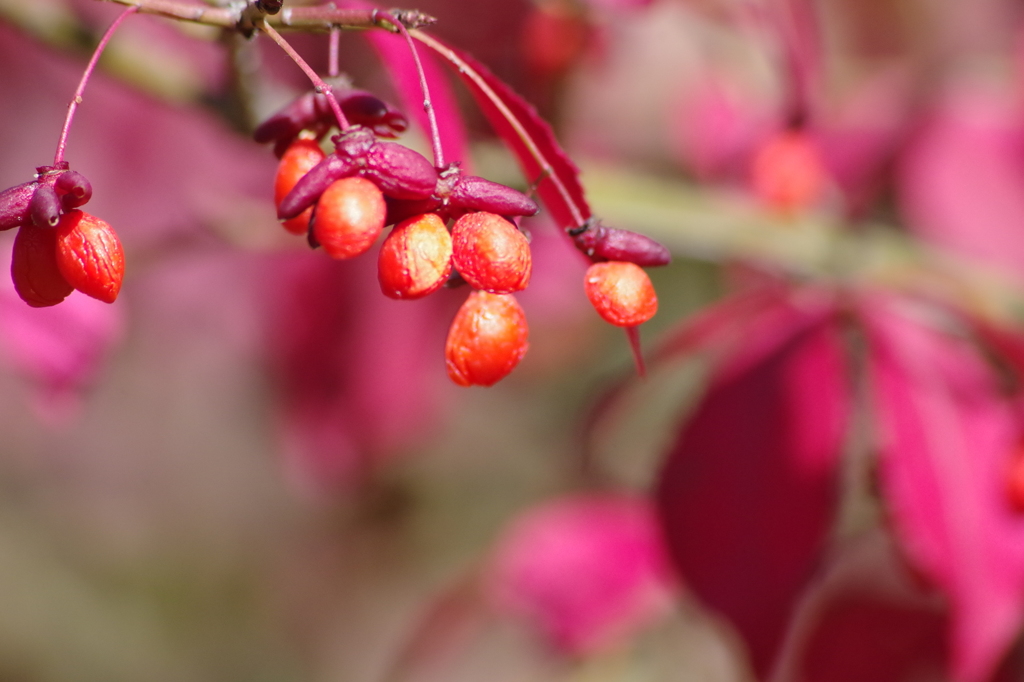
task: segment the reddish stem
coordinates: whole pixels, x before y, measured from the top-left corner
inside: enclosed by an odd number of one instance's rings
[[[634,358],[638,375],[642,378],[646,377],[646,368],[642,353],[641,344],[638,325],[625,328],[630,345]]]
[[[570,193],[529,133],[508,107],[473,67],[444,45],[435,40],[430,35],[414,29],[411,34],[415,39],[426,45],[453,65],[460,73],[465,74],[486,97],[501,114],[513,129],[539,167],[541,172],[537,183],[545,179],[550,180],[568,208],[574,223],[578,226],[585,224],[586,219]]]
[[[440,168],[444,167],[444,159],[438,124],[430,96],[428,85],[424,70],[413,40],[405,26],[389,13],[385,12],[376,12],[376,16],[395,26],[405,39],[408,45],[417,69],[421,90],[423,94],[423,107],[428,119],[432,144],[435,167]]]
[[[125,9],[112,23],[101,38],[88,63],[68,108],[66,119],[60,135],[53,163],[55,167],[63,162],[69,131],[78,106],[83,100],[83,94],[86,86],[97,64],[100,57],[110,40],[113,34],[124,20],[130,15],[138,12],[138,7],[130,6]]]
[[[298,65],[312,82],[317,92],[325,94],[338,123],[339,127],[342,131],[347,130],[350,125],[335,97],[332,89],[302,58],[286,40],[270,25],[265,21],[261,21],[259,28],[284,50],[287,55]]]

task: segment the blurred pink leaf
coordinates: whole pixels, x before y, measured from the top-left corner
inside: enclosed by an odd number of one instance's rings
[[[856,87],[828,112],[820,116],[811,132],[820,149],[829,174],[845,195],[848,208],[856,214],[867,208],[885,186],[889,178],[888,166],[896,155],[908,130],[910,89],[906,73],[895,69],[872,77]]]
[[[992,94],[962,89],[952,93],[923,125],[904,155],[898,169],[899,202],[908,225],[922,236],[941,246],[966,256],[983,260],[1018,274],[1024,266],[1024,241],[1020,237],[1020,227],[1024,222],[1024,129],[1021,125],[1019,107]]]
[[[659,510],[671,553],[685,583],[708,605],[730,620],[746,641],[756,673],[765,677],[773,666],[796,602],[818,564],[836,513],[837,465],[843,447],[848,399],[840,329],[831,309],[795,309],[750,324],[727,361],[716,372],[706,395],[684,425],[661,473],[657,494]]]
[[[770,101],[758,99],[751,94],[743,92],[723,74],[708,73],[690,89],[680,96],[672,114],[670,131],[678,158],[702,180],[721,179],[739,179],[744,176],[754,149],[759,142],[780,126]]]
[[[528,619],[540,629],[554,647],[571,655],[584,655],[619,642],[665,613],[672,593],[662,542],[648,500],[616,494],[596,493],[559,498],[534,507],[514,520],[497,545],[487,578],[487,587],[496,608]]]
[[[444,375],[443,347],[445,330],[455,303],[443,291],[421,302],[395,301],[382,296],[377,283],[375,254],[338,263],[317,253],[292,256],[279,264],[280,272],[270,309],[268,330],[270,359],[277,385],[286,455],[295,475],[315,489],[330,490],[357,482],[384,459],[424,438],[437,415],[437,387]]]
[[[497,134],[517,158],[528,182],[536,184],[539,196],[556,223],[561,227],[578,227],[591,215],[579,177],[578,169],[557,141],[549,124],[540,117],[535,108],[516,93],[482,64],[469,55],[445,45],[433,36],[428,37],[421,34],[421,40],[449,62],[469,89],[481,110]]]
[[[77,404],[81,392],[95,377],[111,347],[120,339],[122,328],[122,306],[109,305],[76,292],[59,305],[47,308],[31,308],[19,298],[10,279],[10,240],[4,240],[0,252],[0,355],[5,363],[29,377],[39,386],[40,392],[37,407],[41,417],[51,421],[58,421],[70,416]]]
[[[887,307],[875,305],[869,314],[870,366],[876,394],[875,412],[881,439],[881,478],[897,535],[912,563],[949,596],[951,611],[951,672],[955,680],[974,682],[987,679],[1020,629],[1024,606],[1024,519],[1013,514],[1005,498],[1003,478],[1021,430],[1010,404],[1000,396],[995,378],[976,349],[956,338]]]

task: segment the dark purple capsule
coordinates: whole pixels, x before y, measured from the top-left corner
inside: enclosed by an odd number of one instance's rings
[[[350,158],[334,153],[328,156],[299,180],[278,206],[277,215],[280,220],[287,220],[297,216],[310,206],[314,205],[324,191],[336,180],[356,174],[358,168]]]
[[[62,195],[61,200],[64,210],[70,210],[86,204],[91,198],[92,194],[91,184],[85,176],[78,172],[69,170],[58,176],[54,186],[58,193]]]
[[[658,242],[641,234],[626,230],[606,227],[594,221],[575,234],[571,231],[576,247],[596,261],[622,261],[631,262],[643,267],[667,265],[671,259],[670,251]]]
[[[29,205],[38,183],[31,181],[7,189],[0,193],[0,230],[5,230],[21,226],[30,222],[29,213]]]
[[[377,142],[365,154],[365,166],[359,174],[374,181],[385,195],[398,199],[415,200],[429,198],[434,192],[438,177],[437,171],[431,162],[418,152],[393,142]]]
[[[371,93],[361,90],[352,89],[336,91],[336,96],[344,114],[351,124],[365,126],[372,129],[377,136],[388,138],[394,138],[408,128],[408,121],[402,113]],[[334,115],[325,96],[319,95],[318,106],[326,110],[321,114],[333,123]]]
[[[55,189],[49,184],[39,183],[29,203],[28,212],[32,223],[38,227],[46,227],[51,228],[56,227],[60,219],[61,211],[61,202]]]
[[[539,211],[538,205],[526,195],[510,187],[475,176],[462,176],[455,184],[448,198],[451,205],[466,212],[475,211],[484,211],[504,216],[533,216]]]
[[[319,137],[338,122],[326,95],[310,91],[301,95],[258,126],[253,135],[256,142],[263,143],[276,141],[278,147],[286,147],[304,130],[309,130]],[[408,123],[403,114],[365,90],[337,90],[335,95],[346,118],[353,124],[372,128],[373,132],[383,137],[393,138],[407,129]]]
[[[306,92],[281,109],[256,128],[253,134],[255,141],[259,143],[264,143],[276,140],[286,140],[290,142],[300,131],[314,123],[318,117],[314,92]]]

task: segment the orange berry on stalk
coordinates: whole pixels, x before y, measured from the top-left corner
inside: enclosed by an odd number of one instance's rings
[[[378,260],[378,277],[382,291],[386,296],[397,299],[413,299],[425,296],[440,288],[446,281],[451,272],[452,240],[444,222],[437,214],[429,213],[407,219],[395,226],[382,245]]]
[[[22,299],[32,307],[45,307],[54,305],[64,300],[74,289],[60,272],[57,262],[57,230],[40,228],[33,225],[24,225],[19,230],[15,238],[12,256],[11,273],[15,290]]]
[[[462,386],[478,385],[491,386],[511,372],[528,350],[528,329],[524,312],[513,296],[506,294],[494,294],[475,290],[460,308],[449,330],[445,350],[447,372],[452,381]]]
[[[585,274],[585,290],[588,298],[601,317],[613,325],[624,327],[634,327],[650,319],[657,312],[658,302],[654,288],[646,272],[634,263],[613,261],[592,264]]]
[[[507,294],[525,289],[530,280],[532,260],[528,239],[512,223],[498,215],[486,212],[477,212],[462,215],[452,227],[453,249],[453,264],[465,280],[476,289],[501,294]]]
[[[768,140],[758,151],[753,160],[751,179],[755,193],[768,207],[784,213],[790,213],[804,209],[818,201],[826,188],[828,174],[818,149],[806,132],[796,130],[781,132]]]
[[[1012,510],[1018,513],[1024,513],[1024,445],[1018,445],[1012,455],[1005,475],[1005,488],[1007,499]]]
[[[56,228],[57,244],[57,264],[61,274],[77,290],[89,296],[111,304],[119,294],[124,274],[124,256],[121,244],[112,227],[104,221],[77,209],[64,214]]]
[[[274,183],[274,196],[275,206],[279,205],[299,180],[315,166],[321,162],[326,156],[316,140],[310,139],[297,139],[288,148],[281,157],[277,170]],[[310,207],[297,216],[281,223],[288,232],[299,235],[306,234],[314,208]]]
[[[346,259],[365,253],[381,234],[385,223],[386,206],[382,192],[373,182],[360,177],[347,177],[335,181],[325,190],[318,200],[313,221],[313,236],[329,256],[338,259]]]

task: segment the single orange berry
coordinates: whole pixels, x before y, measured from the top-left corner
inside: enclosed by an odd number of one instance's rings
[[[816,202],[826,189],[827,172],[818,149],[808,135],[801,131],[787,131],[772,137],[756,153],[753,160],[751,179],[755,193],[768,207],[786,214],[804,209]]]
[[[1005,490],[1010,507],[1017,513],[1024,513],[1024,445],[1018,445],[1012,455],[1006,471],[1005,484]]]
[[[386,207],[383,195],[375,184],[361,177],[346,177],[332,183],[319,198],[313,222],[313,235],[329,256],[338,259],[351,258],[367,251],[381,234],[385,223]]]
[[[511,223],[499,215],[486,212],[477,212],[462,215],[452,227],[453,249],[453,264],[465,280],[476,289],[501,294],[512,293],[526,288],[530,280],[532,260],[528,239]]]
[[[452,381],[462,386],[478,385],[491,386],[512,371],[528,350],[528,329],[524,312],[513,296],[506,294],[494,294],[475,290],[460,308],[449,329],[445,350],[447,372]]]
[[[443,285],[451,273],[452,239],[444,223],[438,215],[430,213],[407,219],[395,226],[382,245],[378,260],[378,277],[382,291],[386,296],[397,299],[414,299],[428,295]]]
[[[654,288],[646,272],[634,263],[618,261],[591,264],[585,275],[585,290],[588,298],[601,317],[611,324],[623,327],[634,327],[650,319],[657,312],[658,302]]]
[[[119,294],[124,274],[124,256],[122,246],[112,227],[104,221],[77,209],[68,212],[63,215],[56,229],[57,239],[57,265],[64,278],[77,290],[89,296],[111,304]]]
[[[281,157],[276,173],[274,185],[274,195],[275,207],[279,204],[301,178],[324,159],[326,155],[315,139],[297,139],[288,148]],[[310,207],[297,216],[281,223],[288,232],[299,235],[306,234],[314,208]]]
[[[54,305],[64,300],[74,289],[60,272],[57,262],[57,230],[40,228],[33,225],[25,225],[19,229],[14,242],[11,267],[12,280],[16,291],[21,298],[32,307],[45,307]]]

